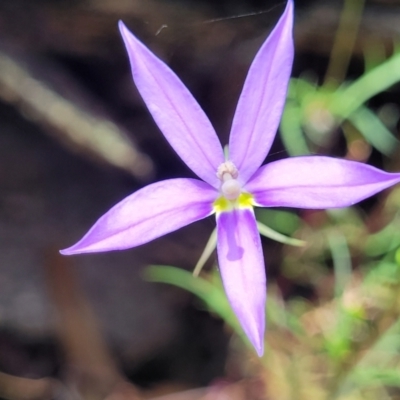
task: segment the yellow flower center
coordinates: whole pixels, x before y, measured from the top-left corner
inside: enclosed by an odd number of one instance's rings
[[[255,198],[251,194],[246,192],[242,192],[234,201],[230,200],[223,196],[218,197],[213,203],[214,211],[218,213],[229,211],[239,208],[241,209],[246,208],[252,208],[254,204],[253,199]]]
[[[214,209],[217,213],[231,210],[235,208],[248,208],[253,206],[253,196],[249,193],[243,192],[240,182],[236,179],[239,174],[235,165],[231,161],[227,161],[218,166],[217,175],[221,182],[220,191],[221,195],[214,203]]]

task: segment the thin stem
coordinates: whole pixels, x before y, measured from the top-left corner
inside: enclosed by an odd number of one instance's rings
[[[328,235],[328,241],[332,256],[335,278],[335,295],[337,298],[342,295],[346,286],[349,282],[351,278],[352,268],[351,261],[351,257],[347,243],[346,238],[340,232],[336,232]]]
[[[215,250],[217,242],[217,232],[216,227],[211,234],[207,243],[195,267],[193,272],[193,276],[197,277],[201,271],[204,266],[204,265],[209,258],[213,251]]]
[[[306,244],[306,242],[302,240],[288,237],[270,228],[262,223],[258,221],[256,221],[258,230],[260,234],[271,239],[285,244],[302,247]]]
[[[324,86],[328,86],[331,90],[337,87],[343,82],[345,78],[349,63],[354,47],[358,32],[365,0],[344,0],[344,5],[341,13],[338,30],[337,31],[332,49],[328,66],[324,81]]]

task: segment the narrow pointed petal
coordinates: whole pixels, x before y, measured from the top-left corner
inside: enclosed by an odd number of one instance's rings
[[[145,47],[127,28],[120,20],[119,27],[129,56],[133,78],[138,90],[146,104],[155,121],[166,138],[180,157],[200,178],[217,188],[219,184],[216,174],[217,168],[224,160],[223,150],[218,138],[210,122],[196,101],[185,86],[170,68]]]
[[[263,162],[269,151],[277,131],[283,110],[288,85],[290,77],[294,54],[292,34],[293,24],[293,1],[289,0],[283,14],[272,32],[262,46],[255,58],[249,70],[238,104],[233,121],[229,145],[230,158],[236,166],[240,172],[240,179],[244,184],[250,178]]]
[[[218,239],[217,248],[219,265],[223,283],[228,299],[246,334],[260,356],[263,354],[264,342],[265,320],[266,285],[265,268],[260,237],[257,228],[253,211],[249,209],[239,209],[217,215],[217,235]]]
[[[199,180],[182,178],[158,182],[147,186],[129,196],[116,205],[100,218],[83,238],[77,243],[71,247],[61,251],[61,254],[67,255],[125,249],[137,246],[148,242],[165,234],[176,230],[191,223],[204,218],[213,213],[213,208],[212,204],[218,194],[211,186]]]
[[[244,188],[252,194],[257,205],[268,207],[291,207],[320,209],[350,206],[382,190],[400,182],[400,173],[388,173],[368,165],[357,162],[318,156],[294,157],[270,163],[260,168]]]

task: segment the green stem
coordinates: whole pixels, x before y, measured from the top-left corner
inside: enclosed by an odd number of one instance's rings
[[[389,59],[372,70],[362,76],[354,82],[344,89],[341,89],[336,93],[330,106],[330,110],[337,116],[343,119],[347,118],[369,99],[375,95],[387,89],[399,81],[400,81],[400,53],[394,55]]]
[[[364,0],[345,0],[343,8],[341,13],[339,25],[331,53],[330,59],[323,85],[332,89],[337,87],[344,81],[358,32],[364,5]]]

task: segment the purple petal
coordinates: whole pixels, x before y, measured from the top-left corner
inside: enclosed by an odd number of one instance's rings
[[[84,237],[78,243],[60,252],[66,255],[127,249],[146,243],[165,234],[178,229],[195,221],[205,218],[213,212],[213,202],[218,194],[211,186],[199,180],[182,178],[158,182],[147,186],[129,196],[116,205],[99,219]]]
[[[129,57],[133,76],[136,86],[158,126],[166,138],[184,162],[201,178],[216,188],[220,185],[216,175],[217,168],[224,160],[223,150],[216,134],[210,122],[192,95],[171,69],[152,53],[128,30],[120,20],[119,26]]]
[[[218,239],[217,248],[219,265],[223,283],[228,299],[246,334],[260,356],[263,354],[265,323],[266,279],[264,262],[260,238],[252,209],[239,209],[217,215],[217,235]]]
[[[293,1],[289,0],[283,15],[257,54],[249,70],[233,121],[229,145],[229,156],[240,172],[240,179],[244,184],[250,178],[263,162],[270,149],[276,133],[282,114],[294,56],[292,33],[293,21]]]
[[[308,157],[294,157],[270,163],[260,168],[244,188],[253,194],[257,205],[269,207],[291,207],[320,209],[350,206],[382,190],[400,182],[400,173],[388,173],[368,165],[352,161],[316,156]]]

